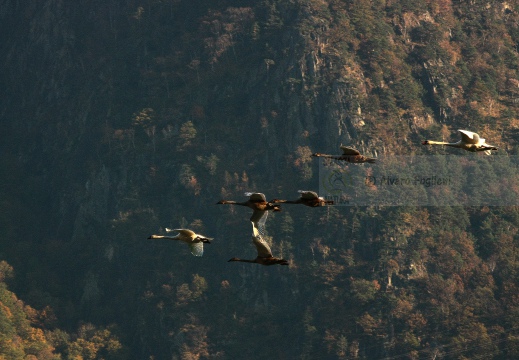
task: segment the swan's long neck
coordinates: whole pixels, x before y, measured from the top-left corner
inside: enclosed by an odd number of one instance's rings
[[[233,259],[228,260],[228,262],[234,262],[232,261],[241,262],[253,263],[257,262],[254,260],[243,259],[235,258],[231,258]]]
[[[280,203],[293,204],[297,204],[301,202],[300,200],[279,200],[275,199],[277,200],[273,201],[274,204]]]
[[[158,239],[175,240],[179,240],[178,236],[170,236],[156,235],[152,235],[147,239]]]
[[[249,205],[245,202],[240,202],[229,200],[225,200],[220,203],[222,204],[229,204],[236,205],[247,206]]]
[[[452,143],[445,142],[441,141],[436,141],[428,140],[427,143],[429,145],[442,145],[454,147],[460,147],[460,142]]]
[[[323,154],[319,153],[315,153],[310,156],[315,157],[320,157],[331,158],[335,157],[335,155]]]

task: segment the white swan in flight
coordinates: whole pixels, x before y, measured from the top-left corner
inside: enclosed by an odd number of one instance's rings
[[[150,239],[155,239],[178,240],[184,242],[188,245],[192,254],[199,257],[203,255],[203,244],[205,243],[210,244],[213,238],[209,238],[203,235],[197,234],[191,230],[187,229],[172,229],[166,228],[166,231],[169,232],[175,231],[179,233],[175,236],[152,235],[147,238]]]
[[[497,151],[498,149],[497,147],[487,144],[483,138],[480,138],[478,134],[470,131],[464,130],[458,130],[462,138],[458,142],[452,143],[438,141],[426,140],[422,142],[422,145],[442,145],[459,148],[469,151],[474,152],[478,152],[483,151],[485,154],[490,155],[492,150]]]

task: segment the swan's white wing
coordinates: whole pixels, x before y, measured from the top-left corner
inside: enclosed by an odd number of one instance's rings
[[[306,199],[316,199],[319,197],[317,193],[312,191],[306,191],[300,190],[298,191],[301,195],[301,198]]]
[[[195,242],[197,243],[192,243],[188,244],[189,247],[192,254],[199,257],[203,255],[203,243],[201,242]]]
[[[174,229],[171,231],[175,231],[178,232],[183,235],[190,236],[188,237],[192,237],[197,234],[191,230],[187,229]]]
[[[463,142],[467,143],[468,144],[478,144],[480,140],[479,135],[476,133],[465,130],[458,130],[458,131],[460,134]]]
[[[262,193],[256,193],[248,192],[244,194],[247,196],[249,196],[250,200],[253,201],[267,201],[265,195]]]
[[[271,249],[270,248],[267,242],[264,240],[255,224],[253,222],[253,233],[252,240],[257,250],[258,256],[263,257],[272,257]]]
[[[265,217],[268,216],[268,212],[265,210],[254,210],[250,219],[251,222],[256,224]]]
[[[479,145],[491,147],[494,147],[491,145],[486,143],[486,139],[480,138],[479,141]]]
[[[358,150],[342,145],[340,147],[343,152],[343,155],[360,155],[360,152]]]
[[[256,228],[263,237],[265,234],[265,226],[268,215],[268,211],[254,210],[252,215],[250,219],[253,225],[253,228]]]

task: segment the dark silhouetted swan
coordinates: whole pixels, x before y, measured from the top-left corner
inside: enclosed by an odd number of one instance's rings
[[[351,163],[366,163],[364,162],[372,163],[376,163],[376,158],[372,158],[362,155],[361,155],[359,151],[353,148],[342,145],[339,148],[343,151],[343,155],[332,155],[317,153],[312,154],[313,157],[321,157],[350,162]]]
[[[280,206],[267,201],[265,195],[262,193],[255,193],[247,192],[244,196],[249,196],[249,200],[242,202],[238,202],[230,200],[221,200],[216,204],[225,204],[246,206],[253,209],[253,213],[250,219],[251,222],[258,222],[263,216],[266,212],[270,210],[275,211],[281,211]]]
[[[302,204],[311,207],[316,207],[329,205],[333,205],[335,203],[331,200],[326,200],[323,198],[318,196],[317,192],[300,190],[298,192],[302,195],[296,200],[283,200],[275,199],[271,201],[274,203],[299,204]]]
[[[253,229],[253,233],[252,240],[256,248],[257,252],[257,257],[252,260],[236,258],[236,257],[231,258],[228,262],[240,262],[255,263],[267,266],[279,264],[280,265],[289,265],[288,261],[284,259],[273,257],[270,247],[264,239],[257,224],[254,222],[252,222]]]

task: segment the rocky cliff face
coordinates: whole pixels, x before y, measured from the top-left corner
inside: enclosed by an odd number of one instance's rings
[[[322,285],[325,299],[312,299],[314,305],[329,301],[343,306],[337,293],[347,284],[353,286],[345,296],[368,305],[374,299],[356,288],[375,293],[386,278],[401,287],[405,276],[386,269],[386,254],[393,253],[392,269],[409,267],[411,250],[395,250],[381,240],[388,232],[381,227],[383,209],[348,210],[346,216],[333,208],[315,218],[294,208],[272,225],[272,234],[283,234],[283,240],[273,237],[278,249],[302,268],[280,276],[278,285],[257,289],[251,284],[267,280],[261,269],[243,268],[235,275],[222,265],[231,252],[244,252],[244,247],[230,240],[228,249],[216,246],[213,268],[178,256],[174,267],[161,245],[145,243],[148,234],[165,226],[188,226],[234,240],[236,229],[248,234],[248,225],[239,211],[211,207],[220,197],[241,197],[246,190],[264,191],[269,196],[297,196],[296,190],[317,188],[317,167],[309,155],[315,151],[336,153],[340,144],[352,144],[367,155],[420,153],[419,140],[427,135],[447,139],[459,126],[478,131],[507,151],[515,153],[517,107],[519,16],[515,2],[387,1],[205,1],[195,5],[186,1],[89,1],[77,4],[56,0],[20,2],[0,0],[0,28],[6,36],[1,41],[0,99],[2,184],[5,232],[3,254],[33,291],[24,289],[29,300],[43,307],[47,301],[62,313],[62,321],[73,323],[83,320],[126,324],[138,335],[143,355],[153,355],[153,345],[169,355],[181,353],[182,346],[201,356],[209,351],[189,339],[211,332],[201,320],[210,310],[176,316],[166,305],[177,310],[199,302],[208,289],[201,279],[190,274],[205,274],[211,291],[226,299],[255,300],[256,317],[264,309],[286,310],[290,306],[275,297],[281,289],[290,292],[289,302],[314,293],[304,284]],[[320,338],[334,339],[334,347],[349,336],[350,350],[336,350],[355,354],[354,344],[381,331],[383,319],[366,318],[361,304],[353,328],[362,322],[368,329],[362,335],[317,329],[310,309],[305,306],[293,312],[302,319],[303,351],[309,354]],[[423,230],[411,230],[414,216],[421,221],[429,215],[411,212],[401,216],[407,242]],[[331,234],[345,243],[325,244]],[[426,256],[417,244],[412,256]],[[142,322],[132,326],[128,316],[138,317]],[[390,219],[400,219],[400,210],[393,210]],[[146,334],[151,323],[158,324],[154,333]],[[20,234],[23,240],[12,243],[13,234]],[[241,324],[239,318],[232,328],[242,330]],[[233,342],[230,331],[222,341]],[[221,318],[214,323],[230,325]],[[328,312],[321,319],[332,321]],[[54,279],[51,286],[42,279]],[[469,231],[470,223],[459,231]]]

